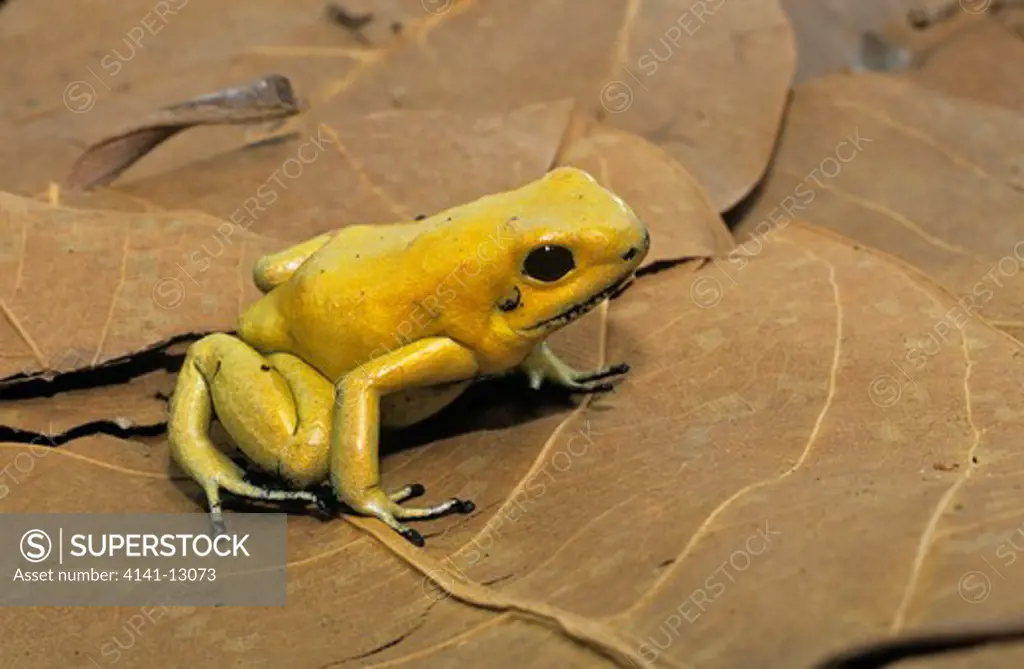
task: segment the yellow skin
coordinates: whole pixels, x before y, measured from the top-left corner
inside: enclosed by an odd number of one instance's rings
[[[329,479],[336,499],[358,513],[376,517],[419,546],[423,537],[400,521],[473,510],[472,502],[454,499],[423,509],[399,504],[424,492],[417,483],[387,494],[380,486],[378,446],[379,427],[401,427],[424,419],[450,403],[474,380],[519,370],[534,389],[546,382],[577,392],[603,392],[613,388],[607,379],[627,372],[626,364],[579,373],[558,359],[544,342],[547,336],[595,307],[631,277],[650,249],[649,233],[627,205],[581,170],[565,167],[514,191],[488,196],[419,221],[383,226],[356,226],[320,236],[258,261],[254,282],[266,294],[241,316],[237,336],[212,334],[191,345],[170,406],[169,437],[173,458],[205,489],[215,530],[223,531],[219,490],[257,499],[323,502],[311,488]],[[207,433],[214,413],[248,460],[288,482],[290,490],[269,490],[246,482],[243,470],[214,446]]]

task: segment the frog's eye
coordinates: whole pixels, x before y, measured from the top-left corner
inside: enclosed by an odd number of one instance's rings
[[[526,257],[523,264],[523,272],[530,277],[545,282],[553,282],[563,277],[575,267],[573,254],[567,247],[555,245],[543,245],[532,250]]]

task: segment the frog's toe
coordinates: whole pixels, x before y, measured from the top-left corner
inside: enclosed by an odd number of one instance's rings
[[[421,496],[425,494],[425,487],[421,484],[415,482],[389,494],[390,500],[396,504]]]
[[[435,518],[452,513],[467,514],[471,513],[476,509],[475,505],[472,501],[456,498],[452,498],[433,506],[420,508],[412,507],[402,507],[398,506],[394,510],[395,517],[403,520]]]
[[[336,515],[340,510],[340,505],[334,495],[332,490],[328,489],[317,491],[315,504],[318,511],[326,515]]]
[[[626,362],[614,365],[588,373],[584,373],[578,376],[575,380],[580,383],[587,383],[615,376],[622,375],[630,371],[630,367]]]
[[[467,515],[471,513],[475,510],[475,503],[470,500],[461,500],[457,499],[453,500],[459,503],[454,507],[454,511],[460,514]]]
[[[414,545],[421,548],[425,546],[425,540],[422,534],[413,528],[405,527],[398,532],[398,533]]]

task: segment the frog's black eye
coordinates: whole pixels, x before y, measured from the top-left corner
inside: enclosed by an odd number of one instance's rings
[[[563,277],[575,267],[573,253],[567,247],[556,245],[543,245],[532,250],[525,259],[523,265],[523,271],[529,277],[546,282],[553,282]]]

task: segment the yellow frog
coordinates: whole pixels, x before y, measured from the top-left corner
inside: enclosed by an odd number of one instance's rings
[[[420,547],[424,537],[400,521],[473,511],[473,503],[455,498],[423,509],[400,504],[425,492],[418,483],[387,493],[380,486],[378,445],[379,427],[400,427],[422,420],[452,402],[473,380],[520,370],[535,390],[545,381],[584,394],[611,390],[609,379],[629,371],[624,363],[589,372],[577,372],[557,358],[545,343],[546,337],[594,308],[631,278],[651,247],[648,231],[629,207],[582,170],[563,166],[516,190],[488,196],[417,221],[390,225],[346,227],[261,259],[254,270],[255,283],[266,294],[240,317],[237,337],[218,332],[191,345],[171,401],[168,433],[172,456],[205,491],[215,532],[224,530],[219,489],[260,500],[301,500],[322,506],[323,499],[312,489],[328,479],[336,499],[355,512],[376,517]],[[207,433],[214,414],[246,457],[262,470],[279,475],[291,488],[270,490],[245,481],[244,471],[213,444]]]

